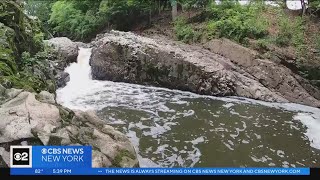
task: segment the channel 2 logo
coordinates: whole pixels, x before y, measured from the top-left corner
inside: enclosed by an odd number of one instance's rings
[[[31,168],[32,166],[32,146],[11,146],[10,149],[10,167],[13,168]]]

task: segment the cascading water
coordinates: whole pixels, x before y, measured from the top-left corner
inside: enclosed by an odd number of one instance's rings
[[[96,110],[99,116],[127,135],[136,148],[141,166],[186,167],[212,167],[216,166],[251,167],[267,166],[288,167],[306,166],[311,167],[320,167],[320,109],[290,103],[284,104],[270,103],[240,98],[222,98],[207,96],[203,96],[187,92],[131,84],[92,80],[89,62],[91,54],[91,49],[85,49],[81,48],[79,52],[78,61],[70,65],[66,70],[70,75],[70,80],[65,87],[57,91],[57,99],[59,103],[72,109],[89,110]]]

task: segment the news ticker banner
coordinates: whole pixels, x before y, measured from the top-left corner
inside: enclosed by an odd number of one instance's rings
[[[92,146],[10,146],[10,174],[13,175],[310,175],[310,168],[92,168]]]
[[[310,168],[12,168],[11,171],[11,175],[310,175]]]

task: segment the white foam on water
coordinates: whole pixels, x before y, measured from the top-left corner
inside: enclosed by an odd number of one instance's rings
[[[295,119],[293,120],[298,120],[302,122],[307,128],[307,132],[305,134],[309,139],[312,148],[320,149],[320,123],[319,119],[314,118],[312,115],[305,113],[299,113],[293,117]]]

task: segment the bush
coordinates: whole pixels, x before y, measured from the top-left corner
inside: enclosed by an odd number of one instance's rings
[[[186,43],[196,42],[200,35],[197,33],[195,33],[194,28],[193,30],[192,26],[187,24],[185,19],[181,18],[179,18],[175,21],[174,25],[174,29],[177,39],[182,41]]]
[[[102,31],[108,25],[112,25],[112,28],[125,31],[130,29],[135,23],[145,19],[144,17],[149,17],[149,13],[152,7],[150,3],[154,3],[154,1],[128,0],[94,0],[96,1],[88,0],[84,0],[80,1],[76,0],[61,0],[54,3],[52,7],[52,12],[50,17],[49,24],[52,29],[54,35],[59,36],[66,36],[72,39],[85,41],[90,39],[96,35],[96,33]]]
[[[319,10],[320,12],[320,4],[319,0],[309,0],[309,5],[311,13],[314,13],[319,16],[320,15]]]
[[[264,37],[268,34],[267,31],[267,21],[258,15],[261,10],[262,6],[259,4],[253,3],[246,6],[241,6],[238,2],[234,1],[222,1],[220,5],[213,4],[208,10],[209,18],[210,20],[207,25],[207,29],[209,38],[220,37],[224,37],[232,39],[238,42],[244,42],[246,38],[258,39]]]
[[[270,44],[270,40],[268,39],[258,39],[257,42],[257,48],[261,49],[259,50],[264,50],[268,49],[268,45]]]
[[[300,49],[303,48],[304,42],[305,42],[304,37],[304,28],[305,28],[303,19],[300,17],[298,17],[294,19],[289,19],[289,17],[284,15],[281,15],[278,20],[279,28],[279,32],[276,36],[275,38],[275,42],[278,46],[283,47],[292,45]]]

